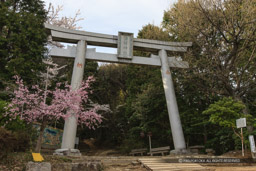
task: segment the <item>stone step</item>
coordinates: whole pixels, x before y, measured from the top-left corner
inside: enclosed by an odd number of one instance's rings
[[[180,171],[183,170],[202,170],[210,170],[204,167],[199,164],[193,163],[171,163],[163,159],[155,158],[151,158],[149,159],[138,159],[138,160],[142,165],[148,169],[153,171],[174,170]]]

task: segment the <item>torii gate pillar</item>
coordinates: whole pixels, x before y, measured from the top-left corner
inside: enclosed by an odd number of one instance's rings
[[[159,55],[161,62],[161,70],[163,86],[164,88],[167,105],[169,117],[172,133],[173,140],[175,149],[174,152],[177,153],[181,153],[186,151],[186,149],[184,137],[180,118],[174,88],[170,68],[168,64],[168,59],[166,50],[161,50],[159,51]]]
[[[56,150],[55,153],[58,154],[68,153],[68,155],[76,155],[80,156],[81,154],[79,150],[75,148],[75,142],[77,130],[77,120],[76,115],[75,113],[70,116],[71,117],[66,118],[64,128],[62,140],[61,149]],[[72,90],[76,90],[79,89],[83,79],[85,60],[85,56],[87,48],[87,44],[84,40],[80,40],[77,44],[75,61],[74,62],[72,77],[71,84]]]

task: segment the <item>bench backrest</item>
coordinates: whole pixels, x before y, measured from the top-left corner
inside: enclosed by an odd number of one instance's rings
[[[141,149],[134,149],[130,151],[133,152],[144,152],[145,151],[146,153],[147,149],[148,148],[143,148]]]
[[[195,145],[197,146],[193,146],[187,147],[190,149],[204,149],[206,147],[202,145]]]
[[[151,152],[162,151],[170,150],[170,146],[167,146],[165,147],[152,148],[151,151]]]

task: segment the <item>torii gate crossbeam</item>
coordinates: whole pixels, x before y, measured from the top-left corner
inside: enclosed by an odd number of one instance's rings
[[[72,89],[78,89],[82,81],[84,69],[85,59],[108,62],[123,63],[158,66],[161,66],[161,71],[168,111],[174,144],[175,152],[185,152],[186,150],[185,142],[182,128],[173,84],[170,67],[188,68],[188,63],[175,57],[167,57],[167,51],[176,52],[186,52],[188,47],[192,46],[192,42],[171,42],[134,38],[132,33],[119,32],[118,36],[103,34],[67,29],[47,24],[45,26],[54,41],[77,44],[77,47],[68,47],[67,49],[53,48],[50,53],[50,56],[55,57],[60,57],[75,58],[71,83]],[[74,149],[77,126],[77,121],[74,113],[74,115],[66,119],[64,129],[61,149],[55,151],[58,153],[67,151],[76,153],[80,151]],[[87,49],[87,45],[110,47],[114,47],[118,48],[118,54],[99,53],[94,50],[96,49]],[[159,55],[151,55],[151,57],[147,57],[133,56],[133,50],[141,50],[151,52]]]

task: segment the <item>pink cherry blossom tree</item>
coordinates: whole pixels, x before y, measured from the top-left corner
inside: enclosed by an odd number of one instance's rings
[[[54,120],[57,120],[61,118],[65,119],[71,115],[75,115],[77,119],[78,124],[82,124],[88,127],[93,129],[97,126],[102,122],[102,116],[96,113],[99,110],[105,110],[109,107],[102,105],[89,105],[90,107],[88,109],[88,104],[89,100],[88,96],[91,91],[90,88],[90,83],[95,80],[93,77],[89,77],[86,81],[81,84],[80,88],[76,90],[72,90],[71,86],[66,83],[65,84],[57,83],[54,90],[42,89],[37,85],[32,86],[30,89],[24,85],[23,80],[17,76],[15,76],[17,86],[19,87],[14,92],[14,96],[11,102],[8,107],[9,109],[7,114],[10,118],[14,119],[18,117],[23,120],[29,123],[36,122],[41,122],[40,132],[35,151],[40,153],[41,147],[41,143],[43,135],[43,132],[47,124]]]

